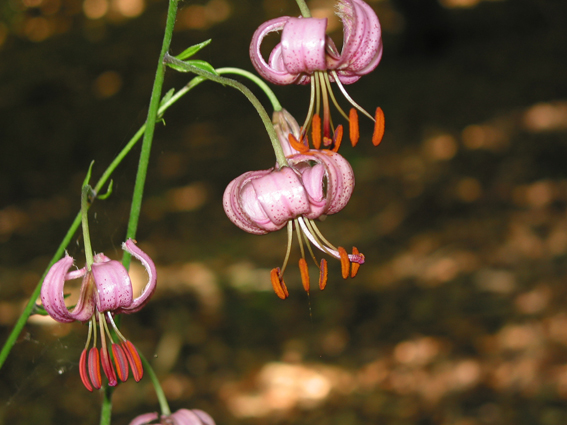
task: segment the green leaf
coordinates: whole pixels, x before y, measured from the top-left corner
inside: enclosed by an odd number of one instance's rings
[[[212,40],[210,39],[201,43],[191,46],[184,51],[180,54],[176,56],[175,57],[180,60],[183,60],[188,58],[192,56],[203,48],[207,46]]]
[[[189,60],[191,61],[187,61],[187,63],[203,70],[211,73],[215,75],[219,75],[218,74],[215,69],[212,65],[205,61],[199,60]]]
[[[82,187],[84,187],[88,185],[91,177],[92,168],[94,164],[94,160],[90,162],[89,168],[87,174],[83,182]]]
[[[175,92],[175,89],[172,88],[167,92],[161,100],[159,106],[160,108],[170,100]]]

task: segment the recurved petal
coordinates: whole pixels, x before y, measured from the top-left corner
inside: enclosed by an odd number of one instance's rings
[[[196,414],[200,419],[203,425],[216,425],[215,422],[211,416],[207,413],[202,410],[198,409],[192,409],[192,412]]]
[[[55,263],[48,272],[44,280],[41,291],[41,300],[45,309],[54,320],[64,323],[71,322],[75,320],[84,321],[88,320],[92,315],[94,311],[94,302],[88,280],[88,278],[84,279],[79,300],[73,312],[69,312],[65,304],[64,295],[64,286],[68,272],[74,261],[72,257],[67,255]],[[86,270],[82,268],[82,273],[76,272],[71,272],[72,278],[77,278],[85,275]]]
[[[380,23],[373,9],[362,0],[339,0],[337,7],[337,13],[343,22],[344,34],[343,46],[340,58],[336,58],[331,55],[327,56],[329,69],[336,69],[342,84],[349,84],[357,80],[360,76],[368,73],[375,69],[381,59],[383,50]]]
[[[149,300],[155,291],[157,283],[157,273],[155,265],[151,258],[143,251],[138,247],[133,239],[128,239],[122,246],[123,249],[131,254],[139,261],[140,261],[145,268],[148,275],[148,280],[141,294],[127,305],[118,309],[115,313],[133,313],[139,311]],[[131,284],[130,286],[130,291],[132,291]]]
[[[121,263],[115,260],[111,260],[98,263],[93,263],[91,270],[98,293],[97,300],[97,308],[99,312],[115,311],[121,308],[130,306],[133,300],[132,287],[131,281],[127,271]]]
[[[207,425],[207,422],[203,422],[200,416],[195,413],[194,411],[186,409],[180,409],[168,417],[173,423],[175,425],[203,425],[203,424]],[[214,425],[214,421],[211,422]],[[200,411],[204,414],[205,412]],[[213,419],[209,417],[211,420]]]
[[[310,196],[312,211],[304,216],[310,219],[317,219],[321,214],[330,215],[336,213],[343,209],[347,204],[353,192],[355,183],[354,173],[351,166],[346,159],[337,153],[326,150],[322,151],[315,150],[311,150],[308,155],[295,155],[287,159],[291,165],[298,168],[302,174],[302,179],[306,189]],[[320,172],[321,168],[314,166],[311,171],[306,171],[304,164],[309,161],[315,161],[324,166],[325,174],[324,179]],[[325,195],[321,199],[321,193]],[[320,201],[325,200],[324,204]]]
[[[284,167],[280,170],[275,170],[269,174],[260,178],[251,181],[250,184],[253,186],[256,198],[266,216],[269,218],[269,223],[261,223],[265,228],[270,231],[278,230],[285,226],[289,220],[309,212],[310,208],[309,201],[303,185],[297,173],[291,167]]]
[[[261,53],[260,49],[263,39],[270,33],[282,30],[290,17],[284,16],[263,23],[255,32],[253,36],[249,51],[252,63],[258,72],[267,80],[275,84],[284,85],[294,83],[298,77],[298,75],[291,74],[286,70],[281,53],[281,44],[276,47],[270,56],[270,64],[266,63]]]
[[[325,163],[328,177],[327,187],[328,195],[330,198],[330,202],[325,214],[329,215],[334,214],[342,210],[348,203],[353,192],[355,184],[355,179],[353,170],[348,161],[338,153],[323,151],[316,153],[317,157]]]
[[[327,69],[325,54],[327,19],[307,18],[289,18],[283,28],[281,40],[281,54],[284,66],[288,73],[293,74],[311,74],[315,71],[322,71]]]
[[[249,233],[261,235],[269,232],[258,226],[248,215],[245,210],[242,198],[242,189],[252,180],[261,177],[270,173],[273,169],[268,170],[252,171],[245,173],[231,181],[225,190],[223,197],[223,206],[227,216],[236,226]],[[255,198],[251,197],[250,202],[253,202]]]
[[[157,412],[152,412],[154,413],[148,413],[140,415],[135,418],[131,421],[129,425],[145,425],[151,423],[156,423],[152,421],[157,420],[159,416]]]

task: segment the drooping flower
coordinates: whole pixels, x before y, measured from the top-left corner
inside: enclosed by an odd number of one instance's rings
[[[134,240],[130,239],[123,243],[122,248],[131,254],[143,264],[149,276],[148,281],[140,296],[134,298],[131,280],[125,267],[119,261],[111,260],[102,253],[96,254],[90,271],[85,267],[79,270],[69,271],[75,261],[69,254],[53,265],[46,276],[41,291],[41,300],[46,311],[55,320],[62,323],[77,321],[89,324],[87,341],[79,362],[79,370],[82,382],[89,391],[102,387],[100,364],[111,386],[116,386],[118,378],[123,381],[127,381],[130,366],[135,380],[139,381],[143,375],[141,359],[134,345],[121,334],[112,317],[120,313],[129,314],[139,311],[154,293],[157,281],[155,265],[149,256],[136,246]],[[66,281],[76,279],[83,277],[78,303],[70,311],[65,304],[64,287]],[[111,325],[121,343],[115,343],[110,333],[109,324]],[[101,349],[97,348],[97,324],[100,331]],[[92,348],[88,349],[92,339]],[[111,351],[115,367],[111,360]],[[110,342],[110,352],[108,348]]]
[[[311,126],[315,148],[319,149],[322,131],[322,140],[325,146],[334,145],[337,130],[340,126],[335,127],[332,122],[329,105],[329,97],[343,117],[349,121],[349,133],[353,147],[358,141],[358,110],[376,122],[372,140],[375,145],[380,144],[384,131],[384,116],[381,108],[377,108],[374,118],[355,102],[345,90],[344,85],[353,83],[376,68],[382,56],[382,49],[381,27],[377,16],[370,6],[361,0],[339,0],[336,7],[336,12],[343,24],[344,37],[342,50],[340,54],[332,39],[326,35],[327,19],[307,18],[281,17],[265,22],[255,31],[250,47],[250,54],[253,65],[264,78],[273,83],[281,85],[294,84],[311,84],[311,100],[307,116],[303,128],[305,133]],[[269,34],[276,31],[282,31],[281,41],[272,51],[267,63],[263,57],[260,50],[263,39]],[[352,107],[348,116],[339,105],[332,91],[331,82],[335,82]],[[323,110],[323,121],[321,129],[320,114],[321,103]]]
[[[160,415],[156,412],[141,415],[133,419],[130,423],[130,425],[147,425],[151,424],[174,425],[216,425],[212,417],[204,411],[197,409],[187,410],[189,409],[181,409],[174,413],[169,415]]]
[[[323,252],[341,261],[342,274],[345,279],[350,275],[354,278],[360,264],[364,263],[364,256],[354,247],[352,254],[348,254],[344,248],[334,246],[322,234],[316,225],[315,220],[338,212],[344,208],[350,199],[354,188],[354,173],[349,163],[338,153],[328,150],[311,150],[300,152],[284,141],[291,139],[290,135],[299,137],[299,127],[291,115],[284,110],[274,114],[276,132],[287,155],[288,166],[279,167],[278,163],[274,169],[247,172],[233,180],[224,191],[223,203],[226,214],[233,223],[247,232],[260,235],[279,230],[287,225],[288,233],[288,245],[282,268],[274,268],[271,272],[271,280],[276,294],[283,299],[287,298],[288,292],[282,277],[289,259],[294,228],[297,233],[301,254],[299,265],[304,288],[308,293],[310,288],[308,269],[304,245],[320,270],[319,281],[320,289],[324,289],[327,281],[327,263],[325,259],[318,262],[311,248],[311,244]]]

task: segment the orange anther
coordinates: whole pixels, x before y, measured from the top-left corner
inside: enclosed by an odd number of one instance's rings
[[[113,343],[111,347],[112,353],[114,358],[114,362],[116,367],[116,372],[119,379],[124,382],[128,379],[129,372],[128,367],[128,362],[127,357],[123,349],[119,344]]]
[[[338,125],[334,133],[334,137],[333,137],[335,145],[334,146],[332,150],[334,152],[338,152],[339,147],[340,147],[343,135],[343,127],[342,125]]]
[[[298,151],[303,154],[304,153],[306,153],[309,149],[309,147],[304,144],[300,142],[295,138],[293,134],[289,133],[288,139],[290,144],[292,148]]]
[[[318,114],[315,114],[312,119],[312,135],[313,145],[315,149],[320,149],[321,143],[321,120]]]
[[[310,282],[309,278],[308,267],[305,259],[301,258],[299,261],[299,266],[301,277],[302,283],[305,291],[309,294],[310,288]]]
[[[287,298],[289,295],[287,288],[283,280],[280,276],[280,267],[271,270],[270,276],[274,291],[279,298],[283,300]]]
[[[121,345],[126,355],[132,371],[135,381],[138,382],[142,379],[143,375],[143,365],[140,357],[134,345],[129,341],[124,341]]]
[[[89,350],[88,357],[88,374],[92,383],[92,386],[96,389],[100,389],[102,385],[100,366],[100,360],[99,353],[97,348],[94,347]]]
[[[349,275],[350,267],[350,261],[348,255],[346,251],[343,247],[338,247],[338,251],[340,256],[341,265],[342,273],[342,278],[347,279]]]
[[[360,267],[360,264],[355,262],[352,263],[351,273],[351,277],[354,278],[357,274]],[[360,254],[357,248],[353,246],[352,253],[354,255],[360,255]]]
[[[116,386],[118,382],[116,378],[116,374],[112,365],[109,353],[106,347],[103,346],[100,350],[100,358],[103,371],[106,376],[108,380],[108,386]]]
[[[319,286],[320,290],[321,290],[325,289],[327,282],[328,272],[327,265],[327,261],[323,258],[321,261],[320,267]]]
[[[384,135],[385,127],[385,118],[382,110],[379,106],[376,111],[375,118],[376,121],[372,138],[372,142],[374,146],[378,146],[381,142]]]
[[[358,114],[355,108],[351,108],[349,114],[349,135],[352,146],[355,147],[358,142],[360,134],[359,133],[359,129]]]
[[[79,371],[81,380],[85,387],[92,393],[93,389],[91,385],[88,377],[87,362],[87,349],[85,348],[81,354],[79,364]]]

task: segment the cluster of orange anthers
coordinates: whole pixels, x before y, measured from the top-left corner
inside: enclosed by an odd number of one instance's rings
[[[360,266],[360,262],[351,261],[347,252],[343,247],[338,247],[338,251],[340,258],[343,280],[349,277],[354,278],[357,274]],[[281,299],[286,299],[289,295],[287,287],[283,279],[283,271],[278,267],[272,269],[270,275],[273,288],[277,296]],[[310,291],[310,279],[308,271],[308,266],[304,257],[299,260],[299,266],[302,283],[304,289],[309,295]],[[319,280],[318,282],[320,290],[324,290],[327,284],[328,272],[327,260],[322,257],[319,268]],[[352,252],[353,256],[364,259],[364,255],[360,253],[356,247],[353,247]]]
[[[312,132],[312,138],[314,149],[320,150],[322,142],[325,147],[333,146],[329,149],[333,152],[338,152],[342,141],[343,133],[343,125],[338,125],[335,130],[332,138],[325,136],[321,137],[321,120],[318,114],[314,114],[311,122]],[[375,124],[372,139],[373,146],[378,146],[381,142],[383,138],[385,130],[385,118],[382,109],[378,107],[375,114]],[[349,137],[353,148],[357,145],[359,138],[358,114],[355,108],[351,108],[349,114]],[[309,145],[299,142],[290,132],[289,141],[291,146],[302,154],[309,154]],[[302,130],[302,135],[305,133]]]

